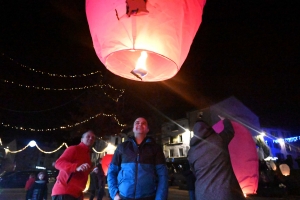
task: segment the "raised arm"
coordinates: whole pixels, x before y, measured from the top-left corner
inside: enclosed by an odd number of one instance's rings
[[[223,131],[219,134],[228,145],[234,136],[234,132],[235,134],[232,124],[229,119],[224,119],[223,122],[224,127]]]

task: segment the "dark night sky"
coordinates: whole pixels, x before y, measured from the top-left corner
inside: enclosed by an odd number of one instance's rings
[[[240,100],[260,118],[261,124],[299,130],[300,108],[299,69],[300,42],[299,3],[295,1],[262,0],[258,1],[230,0],[208,0],[204,10],[203,20],[191,47],[188,57],[177,75],[169,80],[157,83],[145,83],[128,80],[117,76],[106,70],[97,57],[93,48],[85,13],[85,2],[81,0],[69,1],[70,0],[34,1],[16,0],[10,1],[0,0],[1,22],[0,49],[5,55],[1,57],[0,77],[1,81],[0,102],[0,115],[2,122],[19,126],[59,127],[68,116],[70,110],[74,109],[71,102],[83,95],[84,91],[44,91],[22,88],[2,81],[8,80],[27,85],[50,87],[73,87],[98,83],[100,79],[99,75],[95,75],[78,79],[55,78],[32,72],[16,63],[20,63],[32,68],[51,73],[60,74],[81,74],[101,70],[103,75],[102,81],[126,90],[123,100],[123,106],[135,108],[144,107],[153,110],[152,105],[156,108],[156,113],[160,112],[173,119],[185,117],[185,112],[210,105],[233,95]],[[12,57],[14,61],[9,60],[6,56]],[[2,132],[8,129],[0,128]]]

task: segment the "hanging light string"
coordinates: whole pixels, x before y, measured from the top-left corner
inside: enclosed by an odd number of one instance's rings
[[[79,87],[67,88],[52,88],[37,86],[33,86],[16,83],[13,81],[6,80],[2,79],[0,79],[2,81],[6,83],[16,84],[20,87],[30,88],[34,89],[43,90],[65,91],[72,90],[81,90],[96,87],[100,87],[106,96],[107,96],[113,100],[113,101],[118,102],[119,98],[121,98],[125,90],[123,89],[116,89],[116,88],[109,84],[96,84],[88,86]],[[10,57],[4,53],[1,54],[1,55],[6,58],[20,66],[29,70],[35,72],[48,75],[52,77],[69,78],[73,78],[84,77],[100,73],[100,76],[103,78],[101,71],[92,72],[87,74],[73,75],[65,75],[46,72],[42,71],[32,68],[28,67],[25,65],[20,63],[14,59]],[[121,92],[121,94],[116,98],[114,98],[106,92],[104,91],[104,87],[107,87],[113,90]]]
[[[69,146],[65,143],[62,143],[58,148],[52,151],[46,151],[42,150],[35,142],[35,147],[36,145],[37,149],[46,154],[49,154],[54,153],[60,149],[64,146],[66,146],[67,149],[68,147]],[[30,147],[30,143],[29,142],[26,146],[19,150],[13,151],[9,150],[8,148],[4,148],[6,152],[16,154],[14,153],[18,153],[25,150],[29,145]]]
[[[54,153],[64,146],[66,146],[67,149],[68,147],[69,146],[65,143],[62,143],[61,146],[56,149],[52,151],[48,151],[48,152],[43,150],[36,144],[37,149],[43,153],[48,154]]]
[[[67,148],[70,147],[66,144],[68,143],[63,142],[58,148],[52,151],[46,151],[42,149],[37,145],[35,141],[31,140],[33,141],[31,141],[24,147],[19,150],[13,151],[9,150],[9,148],[5,148],[3,149],[7,152],[5,153],[10,153],[15,154],[23,151],[30,146],[31,146],[31,143],[34,143],[34,146],[41,152],[47,154],[51,154],[56,152],[64,146]],[[98,152],[93,146],[92,149],[93,151],[98,154],[104,153],[106,150],[107,149],[112,148],[113,145],[103,140],[101,140],[108,144],[103,150],[104,151]],[[114,148],[116,148],[115,145]]]
[[[108,145],[101,151],[97,151],[93,146],[92,149],[95,153],[100,154],[104,153],[109,150],[114,149],[115,151],[116,148],[117,147],[111,144],[106,142]]]
[[[33,72],[39,73],[45,75],[51,76],[52,77],[69,78],[88,77],[86,76],[94,75],[100,73],[100,76],[103,77],[102,73],[100,72],[102,71],[89,72],[91,73],[83,74],[71,75],[67,75],[52,73],[46,72],[32,68],[29,67],[25,65],[20,63],[14,59],[10,57],[4,53],[0,54],[4,57],[5,57],[11,61],[24,68]]]
[[[106,150],[106,148],[104,148],[104,150],[100,152],[101,151],[97,151],[93,146],[92,149],[95,153],[100,154],[105,152]]]
[[[37,86],[24,85],[19,83],[15,83],[14,81],[9,81],[4,79],[0,79],[2,81],[5,83],[17,84],[17,86],[26,88],[31,89],[43,90],[54,91],[65,91],[82,90],[90,88],[99,87],[100,87],[105,95],[113,100],[113,101],[118,102],[119,100],[122,96],[125,91],[125,89],[117,89],[110,85],[104,84],[96,84],[88,86],[79,87],[67,88],[51,88],[47,87]],[[117,98],[114,98],[106,92],[104,91],[103,87],[108,87],[113,90],[121,92]]]
[[[84,120],[80,122],[74,123],[76,124],[71,124],[64,126],[53,128],[41,129],[33,128],[29,128],[18,126],[13,126],[9,124],[6,124],[2,122],[2,126],[18,130],[25,131],[42,132],[47,132],[59,130],[70,128],[77,126],[81,124],[83,124],[87,122],[92,119],[96,118],[100,116],[111,117],[113,117],[115,121],[116,121],[119,126],[124,127],[127,125],[125,124],[121,124],[119,120],[118,119],[115,114],[113,114],[99,113]]]
[[[4,148],[6,152],[13,153],[13,154],[18,153],[25,150],[29,145],[28,143],[26,146],[19,150],[13,151],[9,150],[8,148]]]

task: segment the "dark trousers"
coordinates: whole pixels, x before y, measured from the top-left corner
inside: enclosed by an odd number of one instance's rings
[[[102,199],[105,194],[104,188],[100,188],[102,189],[97,190],[97,200],[102,200]],[[93,200],[95,196],[96,190],[89,190],[90,196],[89,200]]]
[[[56,195],[52,196],[52,200],[83,200],[83,196],[78,198],[74,197],[70,195],[69,195],[65,194],[67,195]]]

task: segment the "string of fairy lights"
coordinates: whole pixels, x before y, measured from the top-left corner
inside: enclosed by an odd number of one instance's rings
[[[105,95],[117,103],[125,91],[124,89],[118,89],[109,84],[102,84],[104,83],[79,87],[65,88],[55,88],[39,86],[20,84],[22,83],[17,83],[14,81],[7,80],[3,79],[0,79],[2,82],[6,83],[15,84],[20,87],[24,87],[24,88],[41,90],[56,91],[63,91],[82,90],[90,88],[99,87],[100,87]],[[99,73],[102,78],[103,76],[100,71],[92,72],[86,74],[68,75],[63,74],[51,73],[32,68],[28,67],[25,65],[20,63],[14,59],[3,53],[1,55],[6,58],[20,66],[29,70],[35,72],[42,74],[45,74],[52,77],[69,78],[76,78],[85,77]],[[107,87],[115,91],[119,91],[120,93],[118,97],[114,98],[106,92],[104,91],[104,87]]]
[[[91,73],[83,74],[79,74],[69,75],[53,73],[46,72],[33,68],[32,68],[20,63],[14,59],[4,53],[1,54],[1,55],[6,58],[20,66],[29,70],[33,72],[39,73],[45,75],[51,76],[53,77],[70,78],[87,77],[87,76],[94,75],[99,73],[102,78],[103,76],[101,72],[102,71],[89,72]]]
[[[39,90],[58,91],[82,90],[95,87],[100,87],[106,96],[113,100],[113,101],[118,102],[119,100],[122,96],[125,91],[124,89],[118,89],[114,87],[109,84],[96,84],[88,86],[79,87],[67,88],[54,88],[38,86],[26,85],[7,80],[1,79],[0,80],[6,83],[16,84],[20,87],[35,89]],[[80,122],[75,123],[57,127],[49,128],[41,128],[43,129],[29,127],[17,126],[2,122],[2,126],[18,130],[25,131],[36,131],[40,132],[49,131],[53,131],[70,128],[80,125],[100,116],[111,117],[113,117],[117,124],[122,127],[126,126],[126,124],[122,124],[119,120],[115,114],[99,113],[86,119]],[[73,78],[84,77],[100,73],[100,76],[103,77],[100,71],[93,72],[85,74],[70,75],[66,75],[46,72],[32,68],[20,63],[14,59],[10,57],[4,53],[0,54],[6,58],[22,67],[27,69],[33,72],[35,72],[48,75],[54,77],[69,78]],[[118,97],[114,98],[106,92],[104,91],[104,87],[107,87],[115,91],[119,91],[120,93]]]
[[[32,140],[24,147],[18,150],[14,151],[10,150],[8,147],[4,149],[6,153],[10,153],[14,154],[19,153],[23,151],[29,147],[35,147],[41,152],[47,154],[51,154],[56,152],[61,149],[61,148],[65,146],[67,149],[68,147],[67,143],[63,142],[59,147],[52,151],[46,151],[40,148],[37,143],[33,140]],[[93,146],[92,149],[95,153],[99,154],[103,153],[109,149],[115,149],[116,147],[110,143],[105,142],[107,141],[101,140],[103,141],[108,144],[107,145],[102,151],[97,151]],[[102,139],[96,138],[100,140]]]
[[[109,85],[103,84],[97,84],[86,86],[81,87],[65,88],[54,88],[39,86],[34,86],[26,85],[3,79],[0,79],[2,82],[6,83],[17,84],[17,86],[22,87],[24,87],[30,89],[44,90],[53,91],[65,91],[78,90],[82,90],[90,88],[99,87],[102,89],[105,87],[109,87],[109,88],[114,90],[117,91],[121,92],[117,98],[113,98],[113,97],[103,90],[104,94],[111,99],[116,102],[120,101],[119,100],[122,96],[125,90],[123,89],[117,89]]]
[[[74,127],[79,125],[82,124],[86,123],[90,120],[96,118],[100,116],[111,117],[116,121],[119,126],[124,127],[126,126],[126,124],[122,124],[118,119],[115,114],[111,114],[99,113],[95,115],[84,120],[83,121],[72,124],[67,125],[58,127],[43,129],[29,128],[17,126],[9,125],[11,124],[6,124],[2,122],[2,126],[18,130],[25,131],[29,131],[44,132],[48,132],[52,131],[61,130]]]
[[[30,146],[30,147],[34,147],[34,146],[40,151],[43,153],[48,154],[54,153],[56,152],[64,146],[67,148],[68,148],[68,145],[66,143],[62,143],[58,148],[52,151],[45,151],[40,148],[36,143],[35,141],[30,141],[27,145],[19,150],[13,151],[9,150],[8,148],[4,148],[6,152],[6,153],[10,153],[15,154],[23,151]]]

